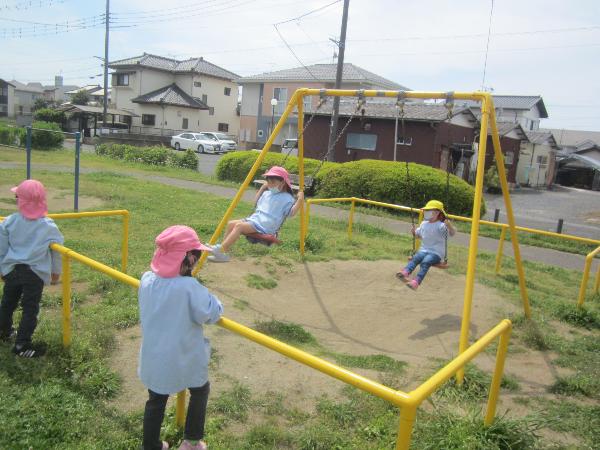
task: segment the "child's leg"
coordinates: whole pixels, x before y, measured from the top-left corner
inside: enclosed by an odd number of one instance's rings
[[[201,387],[189,388],[190,393],[190,397],[186,419],[184,435],[184,439],[193,441],[203,439],[204,435],[204,429],[207,405],[210,388],[210,383],[208,382]]]
[[[236,220],[232,220],[227,223],[226,229],[224,235],[224,239],[225,241],[234,228],[238,223],[242,223],[243,221],[242,219],[238,219]]]
[[[14,269],[4,277],[4,286],[2,298],[0,305],[0,336],[4,336],[8,337],[11,333],[13,321],[13,313],[17,307],[22,294],[22,288],[21,284],[17,282],[16,270]]]
[[[153,390],[148,390],[149,394],[149,398],[146,403],[144,412],[143,431],[143,450],[162,450],[162,442],[160,439],[160,431],[164,416],[168,395],[159,394],[152,391]]]
[[[33,334],[37,325],[39,310],[44,284],[42,279],[37,275],[28,266],[18,267],[18,274],[22,284],[22,290],[23,294],[21,302],[23,311],[15,343],[17,347],[31,343]]]
[[[421,251],[417,251],[410,260],[406,266],[404,270],[409,274],[411,274],[420,263],[422,262],[426,255],[426,253]]]
[[[249,223],[244,221],[239,221],[234,224],[229,234],[227,235],[222,243],[221,248],[223,252],[228,252],[229,248],[237,241],[242,234],[251,234],[257,232],[255,228]]]
[[[419,284],[421,284],[427,273],[431,265],[438,264],[441,262],[441,258],[437,255],[433,253],[426,253],[422,261],[420,266],[420,270],[416,277]]]

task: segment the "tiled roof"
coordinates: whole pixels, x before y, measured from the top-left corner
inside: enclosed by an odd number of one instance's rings
[[[525,131],[528,139],[532,144],[543,144],[548,143],[553,146],[556,146],[556,143],[552,134],[552,133],[545,131]]]
[[[132,99],[131,102],[142,103],[147,103],[164,104],[206,110],[210,108],[200,100],[191,96],[182,90],[180,87],[173,83],[173,84],[164,87]]]
[[[548,131],[552,133],[556,140],[558,145],[577,146],[585,141],[590,140],[596,143],[600,144],[600,132],[596,131],[568,130],[566,129],[546,129],[543,131]]]
[[[509,95],[492,95],[495,108],[515,109],[522,110],[531,110],[534,106],[538,107],[541,118],[548,118],[548,114],[541,96],[531,96]],[[480,108],[481,103],[466,99],[465,104],[475,108]]]
[[[89,94],[95,93],[97,91],[102,89],[102,87],[98,85],[85,85],[87,86],[80,87],[76,87],[75,89],[65,92],[67,94],[75,94],[80,91],[84,91],[88,93]]]
[[[289,81],[287,82],[299,81],[314,82],[315,80],[321,82],[335,82],[337,66],[336,64],[315,64],[305,67],[299,67],[271,72],[240,78],[238,82],[242,84],[247,83],[281,81]],[[342,78],[343,82],[348,82],[372,84],[381,88],[393,90],[410,90],[410,89],[350,63],[344,63]]]
[[[364,109],[364,117],[392,119],[395,119],[399,111],[396,107],[396,101],[392,102],[369,98],[358,113],[356,112],[357,100],[351,101],[343,99],[340,102],[339,116],[351,116],[349,115],[361,116]],[[439,122],[447,120],[448,110],[444,105],[440,104],[416,103],[406,103],[404,106],[404,118],[407,120],[437,121]],[[333,107],[331,99],[314,114],[319,115],[331,115]],[[455,107],[452,114],[454,115],[466,112],[475,119],[469,108],[463,107]],[[306,114],[312,114],[312,109],[307,109]]]
[[[512,122],[505,122],[499,121],[497,123],[497,127],[500,137],[504,136],[510,133],[511,131],[516,130],[517,134],[519,134],[522,140],[528,140],[528,137],[526,133],[523,129],[520,124]],[[491,126],[488,126],[488,135],[491,135],[492,131]]]
[[[125,68],[133,66],[141,66],[177,73],[197,72],[209,76],[231,80],[239,78],[239,75],[229,71],[207,61],[202,58],[191,58],[183,61],[145,53],[143,55],[115,61],[109,63],[109,67],[114,69]]]
[[[11,84],[15,87],[15,90],[23,91],[42,94],[43,93],[43,89],[28,85],[19,82],[15,80],[11,80],[10,83]]]

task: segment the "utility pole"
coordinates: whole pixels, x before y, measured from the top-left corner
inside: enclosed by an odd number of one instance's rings
[[[346,36],[347,22],[348,16],[349,0],[344,0],[340,40],[338,44],[339,49],[338,54],[337,68],[335,85],[335,89],[340,89],[341,85],[343,70]],[[333,108],[330,126],[330,131],[327,155],[326,159],[329,161],[335,161],[335,152],[334,143],[336,139],[338,124],[340,97],[335,95],[333,104]]]
[[[104,65],[104,85],[103,108],[103,126],[105,126],[107,122],[108,93],[108,72],[109,38],[110,7],[110,0],[106,0],[105,27],[105,42]]]

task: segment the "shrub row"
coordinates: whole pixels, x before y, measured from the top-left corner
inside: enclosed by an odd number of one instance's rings
[[[96,154],[130,162],[136,162],[149,165],[178,167],[196,170],[198,161],[196,155],[192,150],[188,150],[182,154],[176,153],[165,147],[158,146],[146,147],[140,147],[123,144],[104,143],[96,145]]]
[[[64,111],[58,111],[54,109],[50,108],[42,108],[34,111],[34,119],[37,121],[43,121],[47,122],[56,123],[60,125],[64,125],[67,119]]]
[[[443,201],[449,214],[471,216],[474,197],[474,188],[455,175],[450,175],[447,193],[447,175],[445,171],[414,163],[409,163],[409,173],[407,178],[405,162],[398,162],[371,160],[364,160],[342,163],[325,163],[315,175],[314,172],[320,164],[319,160],[305,159],[305,175],[315,177],[315,195],[322,198],[347,197],[363,198],[388,203],[416,207],[422,207],[429,199],[437,199]],[[216,171],[218,179],[242,182],[259,155],[257,151],[241,151],[225,155],[218,163]],[[264,159],[258,172],[262,174],[272,165],[283,165],[291,173],[298,173],[298,158],[277,153],[268,153]],[[485,211],[485,205],[482,205],[482,215]]]
[[[52,149],[61,148],[64,141],[64,136],[59,125],[55,123],[40,121],[35,121],[32,125],[32,148],[45,150]],[[10,127],[4,123],[0,123],[0,143],[7,145],[15,145],[24,147],[26,144],[26,129],[22,128]]]

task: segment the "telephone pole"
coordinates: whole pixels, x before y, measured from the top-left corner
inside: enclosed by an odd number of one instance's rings
[[[109,34],[110,12],[110,0],[106,0],[105,27],[105,41],[104,64],[104,85],[103,108],[103,126],[105,126],[107,122],[108,93],[108,65],[109,43]]]
[[[341,28],[338,54],[337,69],[336,74],[335,89],[340,89],[341,85],[343,70],[346,36],[347,22],[348,16],[349,0],[344,0],[342,22]],[[334,143],[336,139],[338,124],[340,97],[336,95],[334,98],[332,115],[331,119],[327,155],[326,159],[329,161],[335,161],[335,152]]]

